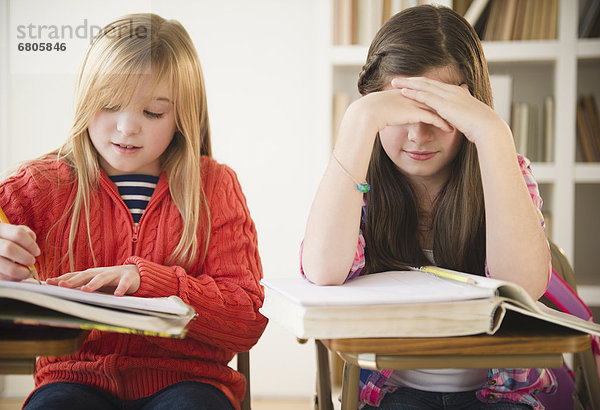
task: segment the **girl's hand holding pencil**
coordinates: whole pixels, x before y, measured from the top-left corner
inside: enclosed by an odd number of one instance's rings
[[[35,257],[40,255],[40,250],[36,242],[36,235],[30,228],[20,225],[11,225],[4,212],[0,209],[0,279],[16,281],[22,280],[32,276],[40,283],[39,275],[34,265],[35,261]]]

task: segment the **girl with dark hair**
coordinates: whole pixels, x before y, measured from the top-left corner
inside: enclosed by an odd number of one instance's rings
[[[320,285],[340,284],[358,275],[424,265],[433,265],[514,282],[520,285],[536,300],[544,294],[551,272],[548,243],[545,237],[540,197],[527,160],[516,152],[510,128],[493,109],[488,70],[481,44],[474,30],[464,18],[447,7],[421,6],[407,9],[393,17],[376,33],[357,84],[362,96],[347,109],[340,126],[337,142],[310,211],[302,251],[302,270],[308,279]],[[545,369],[444,369],[372,372],[361,388],[360,401],[381,408],[540,408],[535,391],[551,392],[556,388],[553,374]]]

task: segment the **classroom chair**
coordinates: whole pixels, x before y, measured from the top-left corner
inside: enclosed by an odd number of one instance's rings
[[[576,376],[575,380],[574,409],[600,409],[600,383],[595,364],[595,359],[590,347],[587,351],[573,354],[573,370]],[[560,247],[554,243],[550,242],[552,265],[556,273],[577,293],[577,290],[574,271],[568,259]],[[554,304],[544,296],[541,301],[550,307],[555,308]]]
[[[237,353],[237,370],[245,377],[246,381],[246,389],[243,400],[241,404],[241,410],[250,410],[251,408],[250,380],[250,364],[249,351],[244,352]]]
[[[576,376],[575,382],[574,405],[574,410],[593,409],[600,409],[600,383],[596,369],[594,356],[590,348],[585,351],[573,354],[573,370]],[[317,393],[315,399],[315,409],[324,410],[334,410],[331,401],[326,399],[324,403],[319,403],[318,397],[331,398],[331,376],[329,360],[329,351],[320,340],[315,340],[317,363]],[[564,252],[555,244],[550,241],[551,254],[553,267],[556,272],[576,292],[575,274]],[[543,297],[541,301],[551,307],[555,307],[549,299]],[[306,340],[297,340],[302,343]],[[350,394],[359,393],[354,391]]]

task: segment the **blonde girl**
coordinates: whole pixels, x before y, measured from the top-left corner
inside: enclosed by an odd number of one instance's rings
[[[190,37],[180,23],[152,14],[131,14],[104,26],[87,51],[77,83],[75,115],[72,129],[63,147],[26,164],[0,184],[0,205],[14,225],[0,224],[0,279],[21,280],[29,276],[26,266],[34,263],[47,284],[144,297],[179,296],[199,313],[183,340],[92,331],[79,351],[71,356],[39,358],[34,376],[36,388],[25,403],[25,409],[76,408],[171,408],[238,409],[246,387],[244,377],[226,365],[237,352],[247,351],[255,344],[266,326],[266,319],[257,312],[264,298],[259,282],[262,275],[255,228],[234,171],[212,159],[206,95],[200,63]]]
[[[536,300],[545,292],[550,272],[549,254],[540,211],[541,200],[527,160],[516,153],[510,129],[492,107],[492,98],[487,67],[481,44],[473,28],[459,15],[447,7],[421,6],[408,9],[392,17],[375,36],[358,81],[358,87],[362,97],[350,105],[342,120],[334,150],[315,197],[308,219],[302,251],[302,269],[308,279],[321,285],[340,284],[358,275],[430,264],[519,283]],[[383,409],[428,408],[529,408],[538,406],[536,391],[552,391],[555,381],[550,373],[541,369],[444,369],[439,371],[421,370],[372,372],[365,381],[359,399],[365,404]]]

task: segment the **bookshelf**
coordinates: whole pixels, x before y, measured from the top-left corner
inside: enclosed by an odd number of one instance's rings
[[[600,97],[600,38],[579,39],[579,8],[587,5],[587,0],[577,2],[558,0],[556,32],[553,39],[538,40],[484,41],[483,45],[491,74],[512,77],[512,102],[519,100],[543,107],[544,99],[550,95],[554,102],[552,156],[541,162],[533,162],[532,167],[544,199],[544,210],[548,217],[550,238],[563,248],[575,269],[580,294],[590,306],[600,306],[600,274],[597,270],[596,256],[600,247],[600,215],[596,216],[600,199],[600,162],[581,162],[577,147],[576,124],[576,103],[581,93],[592,93],[599,104]],[[335,126],[333,116],[341,110],[335,107],[336,94],[345,93],[352,100],[359,97],[356,87],[356,81],[367,54],[368,45],[335,45],[334,40],[340,37],[334,34],[334,16],[337,0],[319,3],[320,20],[325,26],[321,31],[328,46],[323,68],[329,74],[322,96],[328,102],[327,123],[323,125],[323,135],[332,136],[330,147],[334,144],[333,134]]]

